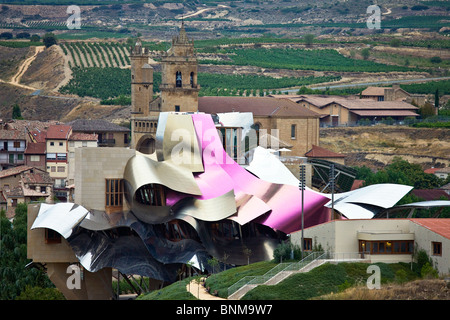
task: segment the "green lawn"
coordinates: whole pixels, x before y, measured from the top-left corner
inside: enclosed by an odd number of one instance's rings
[[[367,280],[371,273],[367,273],[368,263],[349,263],[331,264],[327,263],[316,268],[309,272],[292,275],[277,285],[273,286],[260,285],[246,294],[241,300],[305,300],[319,297],[334,292],[339,292],[356,285],[365,285]],[[212,291],[217,290],[220,297],[227,298],[228,288],[245,276],[263,275],[278,264],[271,261],[267,261],[234,268],[212,275],[207,278],[205,285]],[[411,270],[410,264],[404,263],[387,264],[383,263],[375,263],[380,267],[381,279],[381,284],[396,282],[411,281],[418,278],[418,274]],[[190,278],[140,297],[139,300],[192,300],[196,298],[186,291],[186,286]]]
[[[364,285],[370,275],[366,271],[369,264],[363,263],[349,263],[331,264],[327,263],[314,269],[309,272],[296,274],[291,276],[275,286],[269,286],[261,285],[248,292],[241,300],[305,300],[317,297],[334,292],[338,292],[355,285]],[[381,273],[381,284],[398,280],[401,274],[402,280],[411,280],[416,278],[418,275],[410,270],[409,264],[393,264],[375,263],[380,267]],[[398,272],[400,269],[405,271]]]
[[[138,300],[197,300],[193,295],[186,290],[187,285],[193,278],[187,278],[181,281],[178,281],[160,290],[156,290],[149,293],[141,296],[136,299]]]

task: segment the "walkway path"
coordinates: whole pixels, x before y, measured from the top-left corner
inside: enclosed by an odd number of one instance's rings
[[[194,296],[200,300],[226,300],[226,299],[216,296],[212,295],[207,292],[205,287],[202,284],[202,282],[198,283],[196,280],[192,280],[186,287],[186,290],[192,294]]]

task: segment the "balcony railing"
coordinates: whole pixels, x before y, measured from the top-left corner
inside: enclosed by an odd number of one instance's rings
[[[98,140],[98,146],[101,147],[110,146],[114,146],[115,144],[115,139],[101,139],[103,140]]]

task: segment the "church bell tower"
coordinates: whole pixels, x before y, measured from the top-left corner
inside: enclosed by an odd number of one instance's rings
[[[149,63],[149,53],[147,48],[143,48],[140,40],[138,39],[135,44],[130,50],[131,72],[131,143],[130,147],[144,153],[149,154],[154,152],[156,128],[157,124],[157,117],[151,117],[150,112],[150,103],[153,99],[153,69]]]
[[[197,81],[198,71],[198,64],[194,48],[194,41],[187,36],[183,22],[178,36],[173,37],[171,47],[162,57],[161,63],[162,69],[162,78],[160,87],[161,97],[161,111],[166,112],[198,112],[198,94],[200,87]]]

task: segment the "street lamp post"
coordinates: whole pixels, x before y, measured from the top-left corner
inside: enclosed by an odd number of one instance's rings
[[[300,177],[299,186],[301,190],[301,259],[305,258],[304,257],[304,194],[306,177],[305,170],[305,164],[302,164],[298,167],[300,167]]]
[[[332,206],[331,217],[333,220],[334,214],[334,201],[335,183],[335,165],[331,163],[329,177],[329,181],[331,192],[331,202]]]

